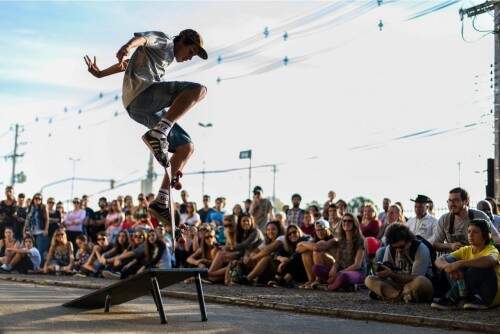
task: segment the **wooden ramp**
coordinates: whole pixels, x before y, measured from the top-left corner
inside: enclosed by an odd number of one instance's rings
[[[173,284],[180,282],[189,277],[194,277],[196,286],[202,321],[207,321],[206,311],[201,281],[201,275],[206,276],[208,270],[204,269],[151,269],[144,272],[116,282],[107,287],[98,290],[63,304],[66,307],[70,307],[88,309],[93,309],[104,308],[105,312],[109,312],[109,308],[113,305],[118,305],[146,295],[151,294],[158,310],[162,325],[167,323],[160,290]]]

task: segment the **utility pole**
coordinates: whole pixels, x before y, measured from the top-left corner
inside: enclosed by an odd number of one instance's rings
[[[152,192],[152,188],[153,182],[156,178],[156,175],[154,171],[153,156],[151,152],[150,154],[147,172],[146,177],[141,183],[141,192],[145,194],[148,194]]]
[[[494,148],[495,152],[494,169],[494,188],[495,198],[498,200],[500,196],[500,105],[500,90],[497,83],[497,74],[500,70],[500,35],[499,37],[500,29],[500,0],[493,0],[465,9],[460,9],[459,13],[463,21],[463,16],[473,17],[494,10],[494,28],[492,32],[494,35],[494,67],[495,79],[493,84],[494,92],[494,117],[495,137]]]
[[[13,187],[16,182],[16,165],[17,159],[23,157],[25,153],[19,154],[18,153],[18,148],[20,144],[18,141],[19,140],[19,136],[20,128],[19,124],[15,124],[15,129],[14,148],[12,154],[5,157],[7,159],[12,159],[12,167],[11,180],[11,184]]]
[[[273,201],[273,206],[275,205],[276,199],[276,183],[277,165],[275,164],[274,163],[272,168],[273,170],[273,197],[272,195]]]
[[[71,190],[71,194],[70,199],[73,199],[74,197],[74,187],[75,179],[76,163],[80,161],[80,159],[78,158],[74,159],[76,158],[69,157],[69,160],[72,161],[73,166],[72,169],[72,175]]]

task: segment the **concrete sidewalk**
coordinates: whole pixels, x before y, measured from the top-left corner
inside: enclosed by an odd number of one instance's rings
[[[292,289],[254,287],[241,286],[227,287],[220,285],[204,285],[206,302],[244,306],[262,309],[270,309],[298,313],[346,318],[360,320],[370,320],[416,326],[421,326],[472,331],[486,333],[500,333],[500,319],[498,309],[494,309],[483,311],[439,311],[431,309],[429,305],[423,304],[414,304],[392,303],[373,301],[368,298],[366,290],[354,293],[330,293],[321,291]],[[61,276],[2,274],[0,279],[21,282],[47,285],[89,289],[96,289],[109,285],[111,281],[102,279]],[[167,288],[163,293],[166,297],[196,300],[195,285],[180,283]]]

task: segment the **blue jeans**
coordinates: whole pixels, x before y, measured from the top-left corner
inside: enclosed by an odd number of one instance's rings
[[[50,241],[48,237],[42,234],[41,234],[33,236],[35,237],[35,244],[40,254],[41,258],[41,265],[43,265],[45,260],[45,253],[48,252]]]
[[[177,96],[184,90],[203,87],[199,84],[190,82],[159,82],[153,84],[134,99],[127,108],[129,116],[134,120],[150,129],[157,125],[167,111],[166,108],[170,107]],[[175,123],[170,132],[167,139],[169,146],[169,152],[173,153],[178,146],[191,143],[191,138],[184,129]]]

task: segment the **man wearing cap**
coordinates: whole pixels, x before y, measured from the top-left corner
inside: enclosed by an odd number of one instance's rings
[[[265,232],[265,226],[267,222],[274,218],[273,215],[273,207],[271,202],[267,199],[262,197],[263,188],[259,186],[255,186],[253,190],[254,198],[253,196],[253,201],[250,208],[250,214],[253,216],[257,226],[258,226],[261,231]]]
[[[415,199],[411,199],[411,201],[415,202],[414,209],[415,213],[415,217],[411,218],[407,221],[407,225],[412,233],[420,236],[427,240],[431,239],[434,233],[435,229],[437,225],[437,219],[428,213],[428,209],[430,201],[430,198],[424,195],[418,195]]]
[[[190,60],[196,55],[203,59],[207,59],[207,53],[203,47],[203,41],[199,33],[191,29],[185,29],[173,38],[161,32],[154,31],[135,33],[133,38],[120,48],[116,55],[118,62],[114,65],[104,70],[99,70],[94,56],[93,62],[88,55],[84,58],[90,73],[99,78],[121,72],[125,72],[122,91],[122,98],[124,106],[131,118],[149,128],[142,138],[155,157],[162,166],[166,167],[171,163],[173,181],[165,174],[161,188],[155,200],[151,202],[149,208],[152,214],[162,222],[169,221],[169,196],[168,189],[169,183],[181,187],[179,179],[182,175],[182,171],[193,151],[193,145],[189,135],[176,123],[182,116],[206,96],[206,87],[197,83],[173,81],[167,82],[162,80],[166,69],[173,61],[182,62]],[[125,58],[135,49],[130,59]],[[169,159],[168,152],[173,153]]]

